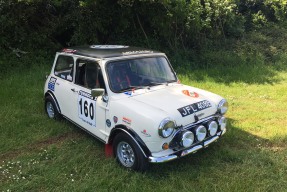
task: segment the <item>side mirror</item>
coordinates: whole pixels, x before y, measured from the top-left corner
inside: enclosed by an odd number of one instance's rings
[[[91,92],[92,97],[96,97],[104,95],[105,90],[101,88],[95,88],[97,89],[92,89]]]

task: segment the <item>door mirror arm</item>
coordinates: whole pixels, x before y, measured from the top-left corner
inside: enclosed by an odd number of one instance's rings
[[[107,103],[109,99],[107,94],[106,93],[102,95],[102,101],[106,103]]]

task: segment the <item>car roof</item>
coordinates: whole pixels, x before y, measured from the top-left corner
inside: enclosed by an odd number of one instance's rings
[[[60,51],[63,53],[70,53],[78,55],[91,57],[98,58],[105,58],[116,57],[132,55],[139,55],[157,53],[163,53],[161,52],[160,52],[144,48],[128,46],[120,45],[87,45],[85,46],[78,46],[67,48],[66,48]]]

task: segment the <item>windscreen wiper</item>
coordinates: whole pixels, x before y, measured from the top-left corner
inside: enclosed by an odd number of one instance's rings
[[[149,84],[145,85],[134,86],[132,85],[126,88],[119,90],[122,91],[129,91],[139,89],[146,89],[146,88],[148,89],[152,86],[163,85],[167,85],[172,82],[174,82],[174,80],[170,81],[164,82],[149,82]]]
[[[130,86],[128,87],[120,90],[123,91],[129,91],[133,90],[140,89],[148,88],[150,86]]]
[[[168,85],[168,82],[162,82],[164,83],[156,82],[151,82],[147,85],[145,86],[150,86],[163,85]]]

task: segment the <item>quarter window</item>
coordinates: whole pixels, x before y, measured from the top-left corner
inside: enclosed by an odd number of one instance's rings
[[[73,57],[60,55],[57,60],[54,72],[55,75],[61,78],[69,81],[73,81],[73,70],[74,62]]]

